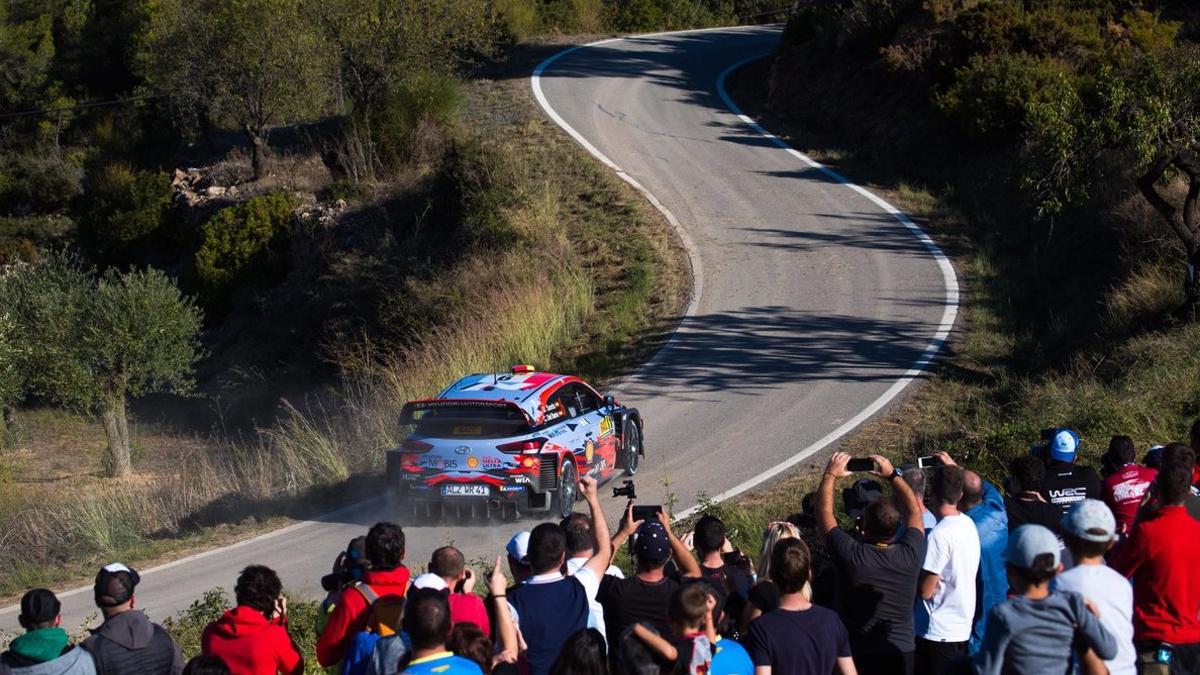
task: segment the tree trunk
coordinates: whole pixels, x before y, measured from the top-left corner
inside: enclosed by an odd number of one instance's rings
[[[252,175],[254,181],[260,180],[265,174],[265,161],[269,151],[264,132],[257,130],[250,125],[244,125],[244,131],[250,144]]]
[[[131,451],[128,439],[128,428],[125,411],[124,400],[107,404],[102,413],[102,418],[108,443],[107,454],[107,468],[110,477],[121,478],[131,474]]]

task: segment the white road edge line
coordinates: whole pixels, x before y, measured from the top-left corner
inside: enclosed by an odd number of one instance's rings
[[[744,124],[809,167],[819,170],[833,180],[866,198],[894,218],[921,242],[936,262],[942,274],[945,291],[942,317],[934,336],[916,362],[887,390],[859,413],[820,439],[787,460],[707,500],[714,502],[724,501],[754,488],[786,471],[840,439],[884,408],[925,371],[947,340],[957,318],[960,289],[955,271],[949,259],[931,238],[903,212],[878,196],[788,145],[785,141],[768,131],[741,110],[728,94],[726,81],[730,73],[747,64],[769,56],[764,54],[745,59],[730,66],[720,73],[715,84],[719,96],[730,111]],[[641,192],[667,219],[679,234],[692,265],[694,282],[693,298],[684,316],[691,316],[696,312],[701,288],[699,253],[683,226],[657,197],[621,168],[566,122],[549,103],[541,87],[541,77],[548,67],[560,59],[579,50],[623,40],[635,40],[648,37],[701,31],[681,31],[608,39],[569,48],[550,56],[536,68],[531,79],[535,97],[548,116],[591,154],[617,173],[619,177]],[[699,511],[702,505],[696,504],[675,515],[674,520],[685,519]],[[638,369],[639,373],[653,366],[658,358],[670,346],[669,341],[651,360]]]

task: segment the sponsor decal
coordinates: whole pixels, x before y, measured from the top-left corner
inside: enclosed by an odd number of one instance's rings
[[[467,467],[471,469],[477,469],[480,463],[478,458],[472,455],[467,458],[466,463]]]
[[[574,429],[568,429],[569,425],[563,425],[554,429],[547,434],[546,433],[546,437],[553,438],[572,430]]]
[[[490,456],[482,456],[481,462],[484,469],[499,469],[504,467],[506,463],[502,459]]]
[[[605,438],[613,435],[615,431],[615,424],[613,418],[610,416],[605,416],[600,421],[600,438]]]
[[[593,478],[599,478],[607,469],[608,465],[606,459],[600,458],[595,465],[587,471],[586,475]]]
[[[457,460],[435,456],[421,456],[419,460],[419,466],[427,469],[442,470],[455,469],[458,467]]]
[[[460,445],[455,448],[455,453],[459,455],[464,455],[470,453],[470,446]]]
[[[567,423],[567,425],[566,425],[571,431],[575,431],[577,429],[578,425],[577,423]]]
[[[482,432],[482,427],[478,425],[465,425],[463,426],[454,426],[452,430],[452,435],[459,436],[479,436]]]
[[[520,492],[525,490],[527,488],[523,485],[505,485],[500,488],[502,492]]]
[[[590,464],[593,459],[595,451],[595,445],[592,440],[588,440],[585,445],[584,453],[586,461]]]

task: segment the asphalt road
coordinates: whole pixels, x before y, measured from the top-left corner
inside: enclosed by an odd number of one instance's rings
[[[624,39],[575,50],[551,62],[540,75],[540,87],[555,116],[657,199],[680,224],[691,250],[698,291],[669,344],[614,392],[645,414],[647,455],[637,479],[640,502],[660,503],[673,493],[680,509],[696,504],[699,498],[739,492],[819,450],[892,401],[933,353],[953,321],[957,292],[952,272],[910,228],[878,203],[784,149],[733,113],[719,92],[718,78],[731,65],[772,50],[780,35],[777,28],[740,28]],[[137,591],[138,605],[155,618],[165,617],[217,586],[232,588],[238,569],[252,562],[278,570],[290,591],[319,595],[319,579],[342,546],[372,523],[390,516],[380,499],[307,523],[149,571]],[[421,568],[434,547],[453,542],[474,559],[495,556],[516,526],[498,523],[490,526],[407,527],[410,567]],[[64,624],[77,627],[92,612],[90,588],[64,594]],[[16,608],[0,609],[0,629],[16,630]],[[621,503],[604,496],[611,523],[615,523]]]

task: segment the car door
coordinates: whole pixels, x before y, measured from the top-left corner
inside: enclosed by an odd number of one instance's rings
[[[590,464],[586,456],[587,429],[581,414],[574,384],[568,384],[561,387],[548,397],[546,405],[547,417],[554,419],[554,426],[547,436],[552,443],[565,449],[574,456],[581,475],[587,472]]]
[[[599,480],[603,480],[611,475],[615,467],[616,456],[614,443],[615,437],[611,418],[603,408],[603,401],[589,388],[581,384],[573,384],[570,394],[574,401],[577,412],[576,418],[583,433],[583,457],[585,461],[586,473]]]

